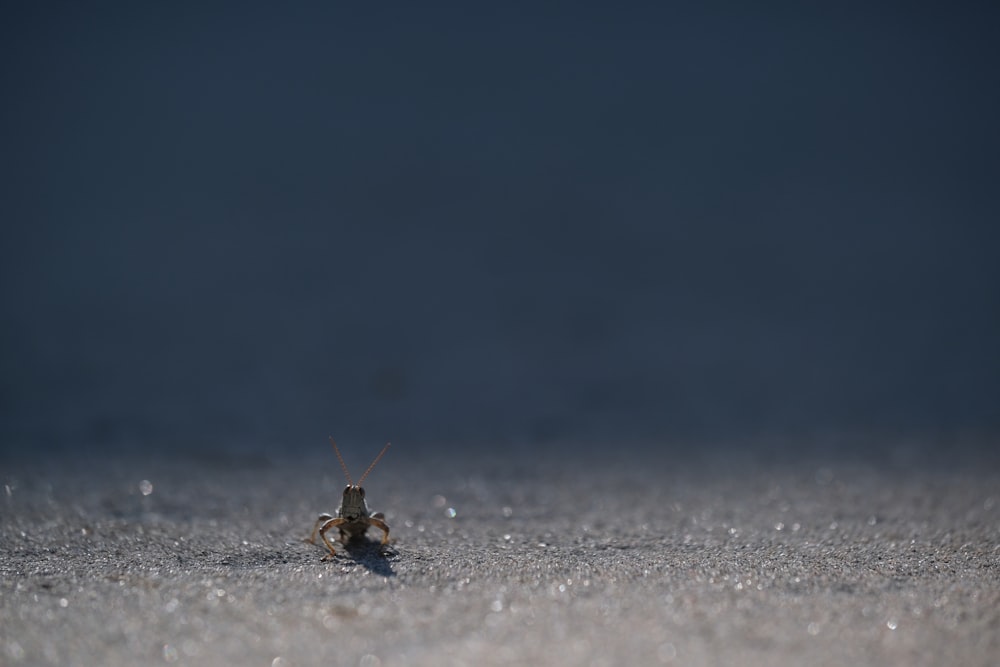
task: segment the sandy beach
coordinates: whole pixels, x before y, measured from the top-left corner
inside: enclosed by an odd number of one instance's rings
[[[653,456],[647,450],[639,467],[622,457],[598,467],[568,450],[549,450],[537,460],[494,456],[457,462],[445,456],[389,455],[366,483],[371,508],[385,512],[393,541],[380,550],[377,531],[325,562],[323,549],[303,542],[318,512],[334,510],[343,481],[332,455],[325,450],[295,463],[261,456],[221,456],[87,462],[68,459],[45,467],[27,460],[4,469],[3,521],[0,525],[0,657],[8,665],[292,665],[713,664],[780,665],[991,665],[1000,653],[1000,487],[995,469],[934,470],[801,461],[788,465]]]

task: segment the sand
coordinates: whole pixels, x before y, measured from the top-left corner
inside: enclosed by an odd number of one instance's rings
[[[679,458],[674,454],[614,447],[597,450],[566,447],[429,452],[391,450],[366,482],[370,506],[385,513],[393,542],[380,550],[377,533],[324,562],[324,549],[303,542],[318,512],[335,510],[343,479],[332,454],[320,444],[312,455],[190,453],[174,456],[65,456],[46,464],[26,457],[4,462],[0,538],[0,665],[528,665],[804,665],[996,665],[1000,650],[1000,479],[994,467],[922,465],[723,455]],[[352,467],[363,468],[368,451],[344,452]]]

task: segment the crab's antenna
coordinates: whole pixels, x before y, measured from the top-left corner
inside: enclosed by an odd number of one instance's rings
[[[368,468],[358,481],[357,485],[359,486],[362,482],[372,470],[385,453],[389,447],[391,443],[388,441],[381,451],[375,458]]]
[[[335,452],[344,472],[346,478],[349,485],[354,486],[354,484],[352,481],[346,465],[332,436],[329,436],[330,441],[334,448]]]

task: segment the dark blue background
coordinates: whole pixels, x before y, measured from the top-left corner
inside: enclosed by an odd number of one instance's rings
[[[431,7],[419,2],[331,3],[292,8],[238,3],[227,11],[133,4],[34,4],[4,11],[2,26],[2,295],[0,433],[6,452],[106,447],[140,450],[187,446],[324,447],[327,433],[377,446],[385,440],[461,445],[496,443],[729,441],[771,435],[809,440],[825,433],[868,433],[923,438],[946,447],[970,433],[991,435],[1000,425],[1000,268],[996,252],[1000,156],[997,14],[987,3],[891,8],[765,11],[743,3],[682,10],[672,7]]]

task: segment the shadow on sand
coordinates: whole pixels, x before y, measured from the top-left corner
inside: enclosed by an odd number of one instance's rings
[[[361,537],[346,541],[338,552],[338,557],[342,558],[344,554],[357,564],[367,569],[373,574],[385,577],[392,577],[396,575],[391,566],[391,560],[395,559],[396,553],[390,544],[383,546],[379,541]]]

